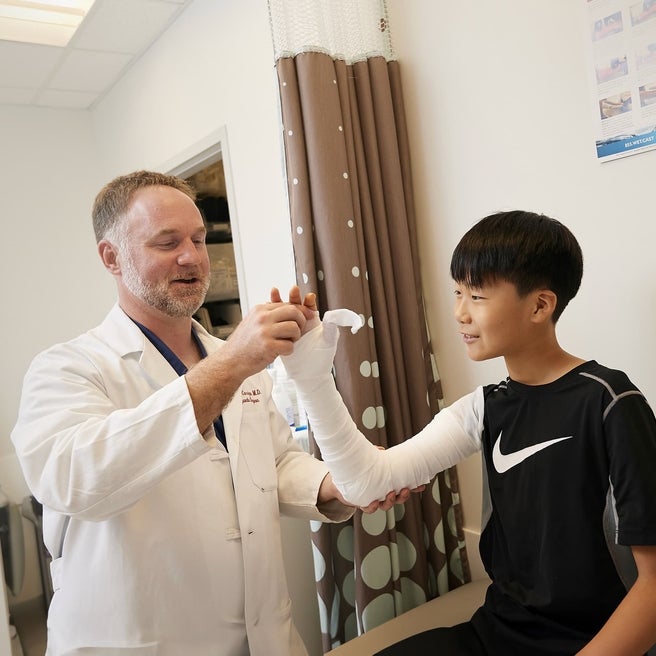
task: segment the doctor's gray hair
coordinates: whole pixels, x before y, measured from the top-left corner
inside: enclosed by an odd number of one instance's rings
[[[196,193],[192,186],[184,180],[175,176],[151,171],[141,170],[115,178],[101,189],[94,201],[92,212],[93,227],[97,243],[107,237],[113,237],[115,241],[120,241],[120,235],[118,229],[120,220],[128,210],[133,194],[140,189],[152,186],[167,186],[179,190],[195,202],[196,198]]]

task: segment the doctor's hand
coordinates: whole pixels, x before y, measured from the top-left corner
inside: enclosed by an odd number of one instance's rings
[[[280,355],[292,354],[294,342],[298,340],[304,331],[307,320],[304,311],[297,305],[285,303],[276,304],[266,303],[253,307],[237,326],[217,356],[225,359],[230,358],[231,366],[237,370],[233,373],[239,372],[243,379],[262,370]]]
[[[395,505],[404,503],[409,499],[411,494],[420,492],[425,489],[425,485],[420,486],[412,490],[405,488],[396,493],[395,491],[391,491],[386,495],[384,499],[374,501],[366,506],[358,506],[347,501],[341,494],[333,482],[332,476],[329,472],[324,478],[321,484],[318,495],[318,504],[336,499],[345,505],[358,508],[366,514],[371,514],[378,510],[386,511],[390,509]]]
[[[383,500],[373,502],[365,507],[359,507],[366,514],[370,514],[378,510],[386,511],[390,509],[395,505],[406,503],[412,493],[421,491],[418,489],[412,491],[407,488],[403,488],[398,494],[394,491],[390,491]]]
[[[316,294],[311,292],[302,297],[300,289],[296,284],[290,289],[288,302],[299,309],[306,318],[306,323],[302,330],[302,334],[308,332],[320,324],[316,299]],[[282,298],[278,289],[274,287],[271,290],[270,299],[272,304],[278,304],[283,303]]]

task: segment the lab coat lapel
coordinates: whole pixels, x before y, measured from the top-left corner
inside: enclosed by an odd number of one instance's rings
[[[133,356],[138,357],[145,374],[150,381],[154,389],[158,389],[174,380],[178,375],[153,344],[145,336],[138,327],[124,312],[117,303],[109,313],[100,328],[104,336],[104,340],[114,348],[122,358]]]
[[[140,363],[146,373],[156,386],[161,387],[173,381],[178,375],[166,359],[148,339],[144,337],[143,349],[140,360]]]
[[[139,328],[123,311],[119,306],[115,305],[106,318],[101,327],[107,342],[111,344],[123,358],[132,355],[139,357],[140,364],[155,389],[159,388],[173,381],[177,376],[176,372],[150,341],[143,334]],[[222,412],[227,442],[233,468],[237,464],[236,460],[239,452],[239,439],[242,414],[241,389],[240,387]],[[208,355],[223,347],[223,342],[212,337],[199,323],[194,322],[195,329]]]
[[[230,457],[233,470],[236,468],[239,451],[239,439],[241,431],[240,429],[242,416],[241,387],[236,390],[233,397],[224,408],[222,413],[225,433]],[[200,324],[194,323],[198,335],[205,348],[208,355],[223,347],[223,342],[213,338]]]
[[[222,413],[229,455],[231,460],[231,466],[234,472],[237,468],[239,453],[239,446],[241,430],[240,430],[242,414],[242,405],[240,395],[240,389],[238,389],[232,399],[224,408]]]

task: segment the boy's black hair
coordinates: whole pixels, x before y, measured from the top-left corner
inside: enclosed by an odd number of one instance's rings
[[[526,211],[514,210],[490,215],[480,220],[464,235],[453,252],[450,269],[452,278],[458,283],[474,288],[479,288],[489,283],[504,281],[514,284],[520,297],[540,288],[552,290],[558,298],[552,321],[556,322],[569,302],[576,294],[580,286],[583,270],[583,258],[581,248],[571,231],[558,221],[547,216]]]

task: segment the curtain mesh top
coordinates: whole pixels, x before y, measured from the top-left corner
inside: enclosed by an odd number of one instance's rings
[[[350,63],[376,56],[383,56],[387,61],[395,59],[392,50],[387,11],[384,0],[268,0],[275,59],[292,56],[307,51],[321,52]]]

